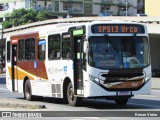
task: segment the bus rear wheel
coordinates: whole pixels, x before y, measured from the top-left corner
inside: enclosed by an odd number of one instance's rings
[[[74,106],[78,106],[80,103],[82,99],[78,97],[74,96],[74,92],[73,87],[71,81],[68,85],[67,90],[67,98],[69,105]]]
[[[115,99],[116,104],[119,105],[126,105],[128,101],[129,98],[121,98],[119,99]]]
[[[33,94],[32,96],[32,91],[30,81],[28,79],[25,83],[24,94],[24,98],[29,101],[32,101],[34,98]]]

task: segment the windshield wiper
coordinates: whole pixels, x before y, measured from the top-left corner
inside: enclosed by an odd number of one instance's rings
[[[108,39],[108,34],[105,34],[104,37],[107,41],[107,42],[111,44],[114,50],[118,53],[118,48],[116,48],[116,46],[112,43],[110,39]]]

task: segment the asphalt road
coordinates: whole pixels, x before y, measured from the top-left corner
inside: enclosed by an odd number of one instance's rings
[[[73,114],[73,112],[69,112],[74,110],[74,114],[75,118],[77,114],[78,117],[83,117],[87,116],[91,117],[98,117],[102,116],[104,117],[109,115],[114,117],[123,115],[126,116],[126,114],[131,114],[131,116],[136,114],[137,111],[141,113],[139,114],[142,115],[141,112],[142,110],[147,116],[147,112],[151,112],[156,115],[156,113],[159,117],[160,113],[160,90],[152,90],[152,94],[150,95],[140,95],[136,96],[129,100],[128,104],[125,106],[118,106],[113,102],[115,101],[110,101],[103,99],[87,99],[83,100],[81,105],[77,107],[73,107],[65,104],[63,104],[62,99],[48,98],[45,97],[45,98],[35,101],[28,101],[24,100],[23,95],[23,94],[16,93],[12,93],[6,89],[5,84],[5,79],[4,77],[0,77],[0,98],[18,100],[23,103],[28,102],[28,103],[37,104],[41,104],[46,106],[46,108],[44,109],[34,109],[34,111],[52,111],[50,114],[50,112],[44,113],[44,115],[49,116],[55,116],[55,115],[64,117],[68,115],[70,118]],[[139,116],[142,117],[141,119],[143,119],[144,116]],[[152,116],[155,118],[156,118],[156,116]],[[53,111],[56,111],[56,112],[53,113]],[[59,111],[63,111],[63,112],[59,112]],[[107,110],[107,115],[106,113]]]

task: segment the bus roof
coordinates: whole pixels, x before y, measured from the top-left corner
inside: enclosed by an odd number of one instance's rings
[[[105,21],[96,21],[81,23],[60,23],[47,25],[43,26],[38,26],[40,27],[33,28],[33,30],[28,32],[29,31],[20,32],[19,34],[7,37],[10,39],[10,37],[19,36],[23,35],[28,34],[38,33],[40,37],[43,36],[47,36],[45,35],[50,34],[62,32],[68,32],[68,29],[71,27],[76,27],[84,25],[100,24],[108,24],[106,23],[111,24],[138,24],[146,26],[144,24],[135,22],[123,21],[125,20],[121,21],[123,20],[109,20]]]

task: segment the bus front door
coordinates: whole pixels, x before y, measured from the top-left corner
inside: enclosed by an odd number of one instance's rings
[[[74,48],[73,46],[74,50],[73,49],[74,53],[74,63],[73,61],[74,69],[74,94],[77,95],[82,95],[83,93],[83,65],[82,67],[83,63],[82,65],[83,59],[83,51],[82,49],[83,45],[82,47],[83,40],[82,42],[83,38],[84,37],[74,37]]]
[[[11,59],[12,57],[11,66],[11,70],[12,84],[12,91],[17,91],[18,90],[18,86],[17,73],[17,46],[18,45],[14,44],[12,46],[12,55]]]

